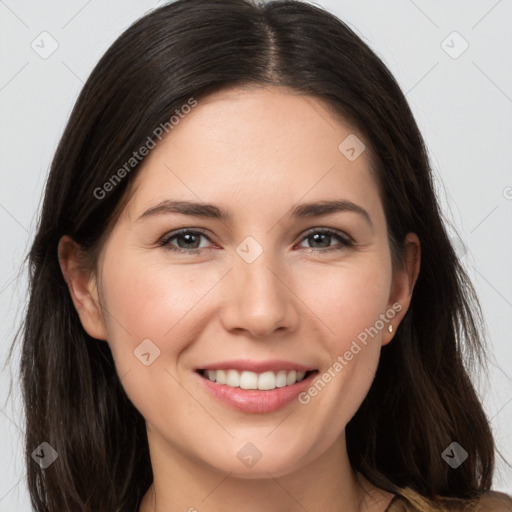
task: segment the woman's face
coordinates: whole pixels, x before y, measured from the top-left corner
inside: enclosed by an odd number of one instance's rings
[[[226,89],[203,98],[150,152],[134,182],[134,193],[104,246],[98,262],[98,285],[105,333],[125,392],[146,420],[153,460],[168,456],[183,466],[193,461],[248,478],[284,474],[307,465],[344,441],[343,430],[368,392],[377,367],[381,346],[390,341],[389,324],[396,328],[409,303],[409,279],[404,273],[393,273],[384,212],[361,136],[335,118],[317,98],[292,94],[280,88]],[[190,214],[178,213],[172,202],[196,203]],[[336,201],[340,207],[321,212],[310,205]],[[210,382],[199,370],[210,369],[210,377],[227,383]],[[274,389],[246,390],[255,386]]]

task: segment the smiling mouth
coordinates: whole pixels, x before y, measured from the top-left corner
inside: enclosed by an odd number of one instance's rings
[[[268,371],[260,373],[249,371],[239,371],[234,369],[220,370],[211,370],[199,369],[197,371],[202,377],[218,384],[223,384],[229,387],[251,390],[257,390],[266,391],[291,386],[307,378],[312,374],[319,372],[316,370],[307,371],[281,370],[276,372],[272,371]]]

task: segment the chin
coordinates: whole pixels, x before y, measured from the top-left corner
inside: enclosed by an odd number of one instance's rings
[[[234,477],[244,479],[265,479],[269,478],[269,474],[275,477],[279,477],[289,474],[300,467],[304,460],[305,454],[283,453],[276,453],[276,450],[268,450],[266,454],[264,449],[258,451],[253,444],[248,442],[240,448],[237,448],[232,457],[228,456],[226,452],[232,451],[227,449],[219,459],[213,460],[202,459],[207,463],[214,467],[221,472],[228,473]]]

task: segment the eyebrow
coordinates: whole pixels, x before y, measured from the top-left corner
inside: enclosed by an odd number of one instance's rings
[[[165,200],[146,210],[137,220],[137,222],[152,216],[164,214],[176,214],[216,219],[224,221],[229,221],[232,217],[230,213],[222,208],[212,204],[187,201],[183,201]],[[303,203],[295,206],[292,210],[291,215],[295,218],[308,218],[315,217],[342,212],[353,212],[361,215],[373,229],[373,224],[369,213],[362,207],[350,201],[341,199],[339,200],[327,200],[310,203]]]

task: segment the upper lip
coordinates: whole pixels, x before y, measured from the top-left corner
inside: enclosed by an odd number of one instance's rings
[[[250,371],[256,373],[262,373],[268,371],[272,371],[276,372],[281,370],[292,371],[303,371],[305,372],[315,370],[315,368],[294,362],[283,360],[273,360],[259,361],[243,359],[236,360],[224,361],[198,367],[197,370],[227,370],[232,369],[242,371]]]

